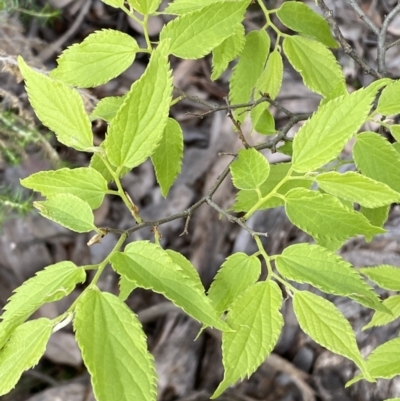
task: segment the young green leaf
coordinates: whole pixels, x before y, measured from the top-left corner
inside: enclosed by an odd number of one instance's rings
[[[231,104],[237,104],[249,102],[252,96],[253,90],[258,80],[263,69],[269,53],[270,47],[270,38],[264,29],[259,31],[252,31],[247,34],[244,47],[240,55],[238,63],[234,68],[230,81],[229,98]],[[234,113],[236,119],[241,122],[244,120],[245,116],[242,109],[237,109]]]
[[[26,187],[42,193],[43,196],[49,197],[60,194],[72,194],[87,202],[92,209],[96,209],[102,204],[105,194],[108,189],[106,181],[100,173],[94,169],[89,167],[81,167],[83,168],[70,169],[66,168],[53,171],[43,171],[33,174],[25,179],[21,180],[21,184]]]
[[[297,188],[288,192],[285,197],[285,203],[286,213],[290,221],[295,225],[310,235],[321,245],[327,247],[330,243],[333,250],[347,239],[360,234],[366,236],[367,240],[371,240],[374,235],[386,232],[381,228],[372,226],[366,218],[362,214],[343,206],[341,202],[336,198],[330,195],[320,193],[301,188]]]
[[[254,256],[249,256],[243,253],[239,252],[228,257],[219,270],[212,283],[208,292],[208,296],[213,304],[216,311],[221,314],[226,311],[233,301],[249,287],[256,283],[261,273],[261,264],[259,259]]]
[[[361,275],[352,266],[337,255],[318,245],[302,244],[298,244],[287,247],[282,254],[276,258],[276,267],[278,271],[284,278],[295,281],[299,283],[307,283],[327,293],[344,296],[354,299],[365,306],[375,309],[380,309],[381,306],[380,299],[370,286],[365,283]]]
[[[265,103],[261,103],[254,107],[253,107],[250,114],[253,125],[254,130],[261,134],[267,135],[271,135],[277,133],[275,126],[275,121],[272,115],[268,109],[269,105]]]
[[[399,102],[400,92],[400,80],[396,80],[390,84],[383,90],[379,99],[377,107],[376,112],[380,113],[386,116],[389,115],[394,115],[400,113],[400,106]]]
[[[85,111],[83,100],[76,90],[63,83],[54,80],[41,73],[35,71],[28,66],[20,55],[17,61],[21,72],[25,80],[29,100],[37,116],[41,122],[56,134],[58,140],[65,145],[83,151],[90,149],[93,145],[93,136],[91,128],[91,123]]]
[[[238,159],[231,164],[230,168],[232,176],[232,180],[235,187],[239,189],[251,189],[258,188],[268,177],[270,170],[270,166],[265,156],[253,148],[239,150]]]
[[[368,380],[372,381],[365,363],[358,349],[355,336],[350,324],[334,304],[323,298],[307,291],[295,291],[293,299],[293,308],[301,329],[317,343],[335,353],[343,356],[353,361],[360,369]]]
[[[161,139],[167,121],[172,92],[172,82],[169,64],[164,44],[161,43],[153,53],[146,70],[140,79],[133,84],[117,114],[109,126],[105,143],[105,147],[108,158],[113,165],[119,167],[124,166],[132,168],[140,164],[153,154]]]
[[[379,265],[381,266],[361,268],[360,272],[365,275],[371,280],[375,282],[382,288],[395,291],[400,291],[400,268],[398,267],[387,265]]]
[[[361,205],[370,208],[374,208],[400,202],[400,193],[394,191],[387,185],[379,182],[355,172],[347,172],[343,174],[339,174],[338,172],[329,172],[318,175],[316,179],[319,187],[324,191],[330,194]]]
[[[226,0],[202,0],[201,2],[196,0],[174,0],[173,2],[169,2],[168,7],[164,11],[164,13],[169,14],[181,15],[189,13],[195,11],[199,10],[211,4],[218,3],[225,1]],[[240,0],[233,0],[236,1],[242,1]]]
[[[376,93],[380,86],[385,84],[384,79],[371,84],[368,88],[359,90],[347,96],[338,97],[319,107],[315,114],[302,126],[294,138],[293,147],[293,167],[295,171],[304,173],[318,169],[339,155],[345,145],[351,137],[355,134],[365,121],[369,112]]]
[[[181,308],[188,314],[205,325],[214,327],[223,330],[229,329],[225,322],[222,321],[212,306],[210,301],[206,296],[203,288],[199,290],[199,283],[181,267],[174,263],[166,251],[157,245],[144,241],[137,241],[128,245],[123,252],[114,253],[111,258],[111,262],[114,269],[120,274],[130,280],[136,282],[138,286],[147,289],[151,289],[155,292],[163,294],[167,298],[171,300],[175,305]]]
[[[163,41],[170,38],[170,53],[178,57],[186,59],[198,59],[204,56],[219,45],[235,31],[243,19],[249,0],[243,0],[239,1],[222,1],[210,4],[202,8],[187,14],[180,16],[166,25],[161,32],[159,40]]]
[[[211,398],[217,398],[228,386],[253,373],[272,351],[277,342],[283,325],[283,319],[280,310],[282,303],[282,294],[280,288],[275,282],[268,280],[249,287],[232,303],[227,318],[227,323],[236,330],[232,332],[224,332],[222,341],[223,363],[225,369],[224,378],[214,393]]]
[[[86,291],[78,300],[74,322],[74,327],[78,344],[82,352],[84,362],[91,376],[94,393],[98,401],[128,401],[135,400],[156,401],[156,379],[154,361],[147,349],[146,338],[140,323],[134,313],[129,309],[125,303],[113,294],[100,292],[96,287]]]
[[[180,173],[182,165],[183,151],[183,132],[178,122],[172,118],[168,118],[164,131],[162,135],[161,141],[152,156],[152,161],[158,182],[161,188],[161,192],[164,197],[167,197],[169,190],[178,174]]]
[[[119,8],[123,6],[124,2],[124,0],[100,0],[104,3],[110,6],[115,8]]]
[[[237,26],[237,27],[233,35],[228,37],[219,45],[212,50],[213,59],[212,60],[212,66],[213,70],[211,76],[211,80],[215,80],[219,78],[221,74],[225,71],[229,63],[233,60],[239,55],[243,48],[245,41],[245,32],[244,28],[242,24]]]
[[[283,63],[281,53],[277,50],[274,50],[269,56],[265,68],[257,80],[255,87],[257,98],[258,92],[268,94],[270,98],[275,99],[279,93],[282,85],[283,75]]]
[[[391,134],[397,142],[398,144],[400,141],[400,125],[396,124],[390,126],[390,130]]]
[[[380,311],[376,311],[370,322],[361,329],[364,330],[374,327],[379,326],[383,326],[388,324],[400,317],[400,295],[396,295],[388,298],[383,301],[383,305],[391,311],[391,314]]]
[[[329,25],[325,19],[304,3],[292,1],[287,1],[278,9],[276,14],[282,23],[292,30],[313,38],[317,40],[328,47],[337,48],[338,45],[331,33]]]
[[[69,194],[59,194],[52,197],[46,201],[34,202],[33,206],[38,209],[41,215],[73,231],[82,233],[83,232],[89,232],[93,230],[97,230],[94,224],[94,216],[90,205],[76,196]]]
[[[284,53],[295,70],[300,73],[306,86],[313,91],[325,97],[329,95],[339,85],[343,96],[346,92],[345,79],[341,68],[336,59],[330,50],[322,44],[313,40],[299,36],[289,36],[284,39],[283,44]]]
[[[105,83],[118,76],[132,64],[139,47],[135,39],[124,33],[114,30],[109,29],[105,30],[96,31],[85,38],[81,43],[73,45],[64,51],[57,60],[58,66],[50,74],[51,77],[71,85],[83,88],[95,87]]]
[[[158,8],[161,3],[162,0],[128,0],[128,3],[137,11],[142,14],[147,15],[154,13]]]
[[[5,306],[4,311],[0,318],[2,321],[0,324],[0,349],[8,337],[14,329],[22,323],[37,310],[46,303],[57,301],[63,298],[73,291],[76,285],[84,282],[86,278],[86,274],[84,269],[69,261],[64,261],[46,267],[44,270],[40,271],[33,277],[26,281],[18,288],[14,292]]]
[[[114,179],[111,173],[107,167],[103,160],[103,157],[107,159],[106,155],[101,156],[97,153],[95,153],[92,157],[89,166],[90,168],[94,169],[100,173],[107,182],[111,182],[115,180]],[[108,162],[114,172],[115,173],[120,177],[121,177],[128,173],[131,169],[126,167],[123,167],[119,169],[117,174],[117,168],[111,164],[108,159]]]
[[[122,301],[126,301],[126,300],[129,296],[133,290],[137,288],[137,284],[135,282],[128,280],[125,276],[121,276],[119,282],[119,288],[120,290],[119,297]]]
[[[387,220],[389,211],[390,209],[390,205],[386,205],[386,206],[371,209],[371,208],[360,207],[360,212],[368,219],[371,224],[378,227],[382,227]]]
[[[43,318],[27,322],[15,329],[10,339],[2,350],[0,350],[0,396],[6,394],[15,387],[23,372],[31,368],[37,364],[44,353],[46,349],[46,345],[52,333],[53,323],[48,319]]]
[[[394,190],[400,193],[400,182],[399,178],[400,174],[400,155],[384,137],[372,132],[365,132],[358,135],[356,142],[353,148],[353,154],[355,163],[358,169],[365,175],[380,182],[384,183]]]
[[[90,116],[91,120],[102,119],[107,122],[110,123],[115,116],[125,100],[125,96],[110,96],[102,99],[98,102],[95,108]]]

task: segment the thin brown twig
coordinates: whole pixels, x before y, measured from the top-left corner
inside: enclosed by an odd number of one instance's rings
[[[347,0],[350,5],[356,12],[360,18],[377,36],[380,34],[380,30],[365,13],[358,4],[356,0]]]
[[[247,149],[250,147],[246,140],[246,139],[241,128],[241,124],[240,121],[236,120],[236,119],[233,114],[228,101],[228,98],[225,97],[224,99],[227,105],[227,115],[231,120],[233,124],[236,128],[238,133],[238,135],[244,147]]]

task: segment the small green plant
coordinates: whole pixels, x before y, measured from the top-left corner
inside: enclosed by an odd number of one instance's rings
[[[156,378],[153,359],[147,349],[145,335],[136,316],[123,302],[137,286],[162,294],[204,326],[221,330],[224,378],[211,397],[216,398],[229,386],[254,372],[276,346],[284,321],[280,311],[283,301],[281,286],[293,300],[294,311],[302,330],[320,345],[353,361],[361,371],[348,385],[362,379],[372,382],[400,374],[400,337],[376,348],[366,360],[361,355],[351,325],[333,303],[309,291],[298,290],[290,282],[307,283],[326,293],[347,297],[377,312],[366,328],[387,324],[400,316],[400,296],[395,295],[382,302],[363,276],[385,289],[400,291],[400,270],[392,266],[367,267],[357,270],[335,253],[347,239],[361,234],[368,241],[382,232],[391,203],[400,203],[400,127],[384,117],[400,113],[400,82],[385,77],[384,50],[380,50],[379,69],[375,71],[356,55],[352,55],[362,68],[376,78],[375,82],[350,94],[347,90],[342,70],[330,49],[338,47],[327,21],[331,24],[341,46],[346,44],[324,2],[317,0],[327,20],[301,2],[286,1],[277,9],[269,10],[258,0],[266,21],[262,29],[246,33],[242,24],[250,0],[174,0],[163,12],[177,17],[164,26],[157,45],[150,42],[147,30],[148,17],[158,12],[160,0],[105,0],[106,4],[120,9],[143,26],[147,46],[141,49],[130,35],[113,30],[96,31],[79,44],[70,47],[58,58],[58,65],[48,76],[29,67],[20,56],[18,61],[31,104],[42,123],[54,132],[60,142],[79,151],[92,153],[90,167],[39,172],[21,181],[24,186],[42,193],[47,199],[33,203],[43,216],[79,233],[95,231],[90,246],[111,232],[120,233],[119,240],[109,255],[96,266],[77,266],[69,260],[48,266],[16,290],[5,307],[0,325],[0,395],[11,391],[24,371],[38,362],[52,333],[72,322],[84,362],[91,376],[95,395],[99,401],[156,400]],[[244,146],[226,167],[207,196],[186,210],[155,222],[142,221],[138,209],[121,185],[121,176],[151,157],[162,195],[166,197],[180,169],[183,152],[182,131],[177,121],[169,117],[169,110],[187,94],[173,98],[172,72],[168,60],[170,55],[185,59],[199,59],[211,53],[213,65],[211,79],[216,80],[234,59],[238,59],[230,80],[229,103],[225,106],[210,106],[210,112],[223,109],[227,111]],[[206,294],[194,265],[180,253],[162,248],[156,229],[154,242],[136,241],[124,246],[125,239],[134,231],[180,218],[188,218],[204,203],[250,232],[259,250],[254,255],[237,253],[227,257]],[[280,255],[267,255],[258,234],[244,223],[257,211],[282,206],[291,222],[314,238],[315,244],[302,243],[289,246]],[[101,100],[89,116],[77,88],[88,88],[100,85],[119,75],[132,64],[138,52],[149,53],[150,60],[145,72],[123,97],[111,97]],[[301,76],[305,85],[323,98],[313,116],[292,114],[277,102],[283,78],[283,54]],[[94,226],[93,210],[101,205],[106,195],[119,196],[133,216],[132,228],[125,231]],[[43,304],[61,299],[87,279],[86,272],[94,269],[96,273],[92,281],[67,311],[55,319],[26,320]],[[212,196],[229,173],[238,192],[233,210],[245,214],[239,219],[213,203]],[[98,290],[96,284],[108,263],[120,277],[120,296]],[[253,128],[267,137],[265,141],[253,147],[249,146],[241,124],[249,114]],[[101,118],[109,123],[105,141],[99,146],[94,146],[90,120]],[[271,165],[259,150],[282,146],[283,151],[291,156],[290,162]],[[374,121],[391,134],[394,144],[375,132],[359,132],[366,121]],[[277,130],[269,108],[271,103],[289,116],[289,124]],[[355,141],[351,160],[341,159],[342,149],[351,138]],[[291,141],[286,135],[293,124],[307,119]],[[272,20],[273,14],[294,33],[289,35],[279,30]],[[339,174],[339,166],[353,162],[358,170]],[[260,281],[261,261],[266,264],[267,278]],[[109,182],[114,182],[117,190],[109,190]],[[275,44],[272,50],[270,34],[275,36]]]

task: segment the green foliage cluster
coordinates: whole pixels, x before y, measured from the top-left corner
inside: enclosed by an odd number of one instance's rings
[[[101,205],[106,194],[120,196],[137,224],[143,224],[137,209],[123,189],[119,178],[151,157],[162,194],[166,197],[181,168],[183,149],[182,131],[178,122],[169,117],[169,109],[183,97],[173,99],[172,74],[168,59],[170,55],[185,59],[199,59],[212,52],[213,69],[211,79],[217,79],[232,60],[238,59],[230,80],[229,97],[237,128],[249,113],[254,129],[270,138],[285,142],[285,152],[291,156],[290,162],[273,165],[259,151],[263,146],[241,149],[230,165],[233,184],[238,190],[233,210],[244,212],[241,225],[258,210],[283,206],[290,221],[313,238],[316,244],[303,243],[290,246],[278,255],[267,255],[257,232],[252,234],[259,251],[252,255],[234,253],[223,263],[207,294],[193,265],[181,254],[161,247],[157,234],[154,242],[138,241],[122,247],[130,231],[123,233],[109,255],[97,266],[77,266],[68,260],[49,266],[18,288],[5,307],[0,324],[0,396],[14,387],[23,371],[37,363],[52,332],[72,321],[84,362],[90,373],[96,398],[100,401],[156,400],[156,378],[153,358],[149,354],[140,322],[124,301],[135,288],[144,288],[162,294],[204,326],[221,330],[224,378],[211,398],[217,398],[227,387],[252,374],[271,352],[278,341],[284,322],[280,311],[283,301],[282,286],[293,301],[294,311],[302,330],[320,345],[353,361],[362,372],[346,385],[362,379],[372,382],[400,374],[400,337],[378,346],[366,360],[361,355],[351,325],[333,303],[309,291],[299,290],[290,283],[307,283],[325,293],[348,297],[376,312],[365,329],[386,324],[400,317],[400,295],[394,295],[382,302],[366,279],[387,290],[400,291],[400,269],[386,265],[356,269],[335,253],[347,239],[361,234],[368,241],[382,232],[391,204],[400,202],[400,126],[383,117],[400,114],[400,83],[384,77],[350,94],[342,70],[330,49],[338,47],[326,21],[302,2],[287,1],[277,10],[267,10],[262,1],[257,1],[267,19],[264,28],[246,33],[242,24],[250,0],[174,0],[163,12],[177,17],[163,27],[157,47],[152,45],[147,32],[148,17],[158,12],[160,0],[122,0],[102,0],[108,5],[121,9],[143,26],[147,47],[142,49],[130,35],[112,30],[96,31],[79,44],[70,47],[58,58],[58,65],[48,76],[31,69],[20,56],[19,63],[31,104],[42,123],[55,133],[60,142],[79,151],[92,153],[90,167],[39,172],[21,181],[23,185],[41,193],[47,200],[33,203],[43,216],[79,233],[95,231],[92,244],[112,230],[99,228],[94,223],[93,210]],[[300,75],[308,88],[322,97],[319,107],[298,131],[292,141],[276,129],[269,105],[279,94],[283,77],[283,54]],[[89,88],[106,83],[129,67],[140,51],[151,55],[145,72],[123,97],[111,97],[101,100],[89,116],[77,88]],[[66,312],[54,319],[26,320],[43,304],[61,299],[86,280],[89,269],[97,269],[94,279]],[[109,262],[120,278],[120,296],[100,291],[96,283]],[[339,166],[350,161],[341,159],[341,151],[350,139],[355,141],[352,157],[358,171],[339,173]],[[94,146],[91,121],[103,118],[108,124],[106,138],[100,146]],[[394,144],[375,132],[359,132],[366,121],[372,121],[386,128],[392,135]],[[271,22],[272,13],[294,34],[284,34]],[[266,266],[267,278],[260,281],[262,260]],[[269,33],[274,33],[276,41],[272,51]],[[118,190],[108,189],[112,180]]]

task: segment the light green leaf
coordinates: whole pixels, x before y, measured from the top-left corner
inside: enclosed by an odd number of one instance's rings
[[[97,153],[95,153],[92,157],[89,166],[99,172],[107,182],[111,182],[115,180],[114,179],[103,160],[102,157],[107,159],[106,155],[101,156]],[[117,173],[117,168],[111,164],[108,159],[108,162],[114,172],[115,173],[120,177],[121,177],[128,173],[131,169],[126,167],[124,167],[120,168],[118,174]]]
[[[331,249],[335,250],[336,246],[342,243],[349,238],[360,234],[366,236],[367,240],[371,240],[374,235],[386,232],[383,228],[372,226],[369,222],[362,214],[343,206],[341,202],[336,198],[330,195],[316,192],[301,188],[297,188],[288,192],[285,197],[285,202],[286,213],[290,221],[295,225],[313,237],[320,245],[324,246],[332,244]]]
[[[96,31],[85,38],[81,43],[73,45],[65,50],[57,59],[58,67],[49,73],[51,77],[77,87],[86,88],[95,87],[105,83],[118,76],[128,68],[133,62],[139,47],[135,39],[126,34],[116,30],[107,29]]]
[[[162,0],[128,0],[128,3],[136,10],[142,14],[147,15],[154,13],[158,8],[161,3]]]
[[[217,273],[208,291],[208,296],[213,304],[216,311],[221,314],[226,311],[233,301],[249,287],[257,282],[261,273],[261,264],[259,259],[254,256],[249,256],[243,253],[239,252],[228,257]]]
[[[378,102],[376,112],[380,113],[386,116],[389,115],[394,115],[400,113],[400,80],[396,80],[388,85],[382,92]]]
[[[338,97],[319,107],[315,114],[303,125],[295,136],[293,144],[293,167],[295,171],[304,173],[318,169],[339,155],[345,145],[348,141],[358,130],[366,120],[376,93],[383,81],[378,81],[365,89],[361,89],[347,96]]]
[[[264,94],[268,94],[270,98],[275,99],[279,93],[282,85],[283,75],[283,63],[281,54],[278,50],[274,50],[269,56],[265,67],[258,79],[255,86],[256,92],[260,92]]]
[[[198,59],[203,57],[219,45],[235,31],[243,19],[249,0],[242,0],[240,1],[225,1],[211,4],[188,14],[183,15],[168,23],[161,32],[159,40],[163,41],[170,38],[170,53],[178,57],[186,59]]]
[[[382,288],[395,291],[400,291],[400,268],[395,266],[387,265],[379,265],[381,266],[362,268],[361,267],[360,272],[365,275],[371,280],[375,282]]]
[[[197,0],[175,0],[169,3],[167,7],[164,11],[164,13],[169,14],[181,15],[201,9],[211,4],[224,2],[226,0],[202,0],[201,2]],[[240,0],[233,0],[236,1],[242,1]]]
[[[400,141],[400,125],[395,124],[390,126],[390,130],[391,134],[397,142],[398,144]]]
[[[5,346],[0,352],[0,396],[6,394],[14,388],[21,376],[23,372],[31,368],[37,364],[44,353],[46,349],[46,345],[52,333],[53,323],[48,319],[43,318],[27,322],[15,329],[10,339]]]
[[[161,139],[167,121],[172,92],[172,82],[170,69],[164,44],[160,44],[153,53],[146,70],[140,79],[133,84],[117,114],[110,124],[107,134],[105,145],[107,156],[113,165],[119,167],[124,166],[132,168],[142,163],[153,154]]]
[[[251,189],[258,188],[268,177],[270,170],[270,166],[265,156],[252,147],[248,149],[241,149],[238,155],[238,159],[233,162],[230,167],[234,186],[239,189]]]
[[[282,180],[287,174],[291,166],[291,163],[270,164],[270,173],[267,179],[259,188],[262,197],[264,197],[270,193]],[[234,211],[239,212],[243,211],[247,212],[249,210],[257,203],[259,198],[257,192],[254,190],[240,190],[237,195],[235,203],[233,207]],[[313,181],[306,178],[303,180],[291,180],[284,183],[277,191],[278,194],[283,195],[293,188],[303,187],[309,189],[311,186]],[[264,210],[262,209],[272,208],[284,205],[284,201],[279,197],[272,197],[260,206],[258,210]],[[294,176],[296,176],[295,172]]]
[[[383,326],[388,324],[400,317],[400,295],[396,295],[388,298],[383,301],[383,305],[391,311],[392,314],[379,311],[376,311],[370,322],[362,328],[363,331],[372,327]]]
[[[306,291],[295,291],[293,299],[293,308],[300,326],[302,330],[316,342],[334,353],[341,355],[353,361],[361,370],[368,379],[371,380],[366,367],[366,364],[361,355],[357,345],[355,336],[350,324],[334,304],[321,297]]]
[[[0,318],[2,320],[0,324],[0,349],[7,339],[14,329],[22,323],[37,310],[46,303],[57,301],[70,294],[78,283],[83,283],[87,277],[84,269],[69,261],[65,261],[48,266],[43,270],[38,272],[35,276],[27,280],[19,287],[15,290],[13,295],[9,299]]]
[[[229,63],[237,57],[242,50],[245,42],[245,32],[244,28],[242,24],[239,24],[233,35],[228,37],[219,45],[212,50],[213,57],[212,62],[212,66],[213,70],[211,76],[211,80],[215,80],[219,78],[221,74],[225,71]]]
[[[379,227],[383,227],[384,223],[387,221],[388,215],[390,209],[390,205],[386,205],[386,206],[371,209],[371,208],[360,207],[360,212],[369,220],[372,225]]]
[[[214,327],[224,331],[229,329],[225,322],[221,320],[204,293],[204,289],[200,290],[197,281],[183,269],[172,261],[167,252],[157,245],[144,241],[137,241],[128,245],[124,252],[118,252],[112,255],[111,262],[114,270],[128,279],[137,283],[138,287],[149,289],[162,294],[173,302],[177,306],[181,308],[188,314],[205,325]]]
[[[56,134],[58,140],[65,145],[82,151],[89,150],[93,145],[93,136],[91,128],[91,123],[85,111],[83,100],[76,90],[61,82],[56,81],[30,68],[19,55],[18,60],[19,68],[25,80],[29,100],[37,116],[41,122]]]
[[[270,38],[264,29],[259,31],[252,31],[247,34],[244,47],[240,55],[238,63],[234,68],[230,81],[229,98],[231,104],[235,104],[248,103],[251,99],[253,92],[253,90],[261,74],[268,56],[270,48]],[[245,117],[244,108],[238,108],[234,113],[235,117],[238,121],[243,122]]]
[[[21,180],[21,184],[26,187],[42,193],[43,196],[49,197],[60,194],[72,194],[87,202],[93,210],[98,208],[103,201],[105,193],[108,189],[106,181],[100,173],[94,169],[89,167],[81,167],[83,168],[70,169],[66,168],[53,171],[42,171],[34,174],[25,179]]]
[[[161,141],[152,156],[152,161],[158,182],[161,188],[161,192],[164,197],[167,197],[169,190],[178,174],[180,173],[182,165],[183,151],[183,132],[178,122],[172,118],[168,118],[164,131],[162,135]]]
[[[261,103],[254,107],[253,107],[250,114],[253,125],[254,130],[261,134],[270,135],[277,133],[275,126],[275,121],[272,115],[268,109],[269,104],[265,103]]]
[[[343,96],[347,92],[345,83],[345,79],[341,67],[332,53],[329,49],[319,42],[310,39],[295,35],[286,37],[283,42],[283,46],[284,52],[292,66],[302,76],[304,84],[313,91],[325,97],[326,97],[340,84]]]
[[[83,232],[89,232],[93,230],[97,230],[94,224],[94,216],[90,205],[76,196],[69,194],[54,195],[51,199],[46,201],[34,202],[33,206],[40,211],[41,215],[73,231],[82,233]]]
[[[91,376],[94,393],[97,400],[104,401],[128,401],[135,400],[156,401],[156,378],[154,362],[152,357],[147,348],[146,338],[140,323],[138,319],[125,303],[113,294],[100,292],[96,287],[85,291],[83,295],[78,300],[74,322],[74,327],[78,344],[82,352],[84,362]]]
[[[394,190],[400,193],[400,155],[384,137],[372,132],[365,132],[358,135],[356,143],[353,148],[353,154],[355,163],[358,169],[365,175],[380,182],[384,183]]]
[[[327,293],[349,297],[370,308],[377,309],[381,307],[380,299],[370,286],[365,283],[361,275],[352,266],[337,255],[318,245],[302,244],[298,244],[287,247],[282,254],[276,258],[276,267],[279,272],[284,278],[295,281],[299,283],[307,283]]]
[[[277,152],[284,154],[290,157],[292,157],[293,153],[293,142],[289,141],[286,141],[283,145],[277,148]]]
[[[387,399],[383,401],[400,401],[400,398],[390,398],[392,399]]]
[[[224,332],[222,341],[223,363],[225,369],[224,378],[214,393],[211,398],[217,398],[229,386],[238,380],[251,375],[267,357],[272,351],[278,340],[283,324],[283,319],[280,310],[282,303],[282,294],[280,288],[275,282],[268,280],[249,287],[232,303],[227,318],[228,323],[236,332]]]
[[[123,6],[124,2],[124,0],[100,0],[104,3],[110,6],[115,8],[119,8]]]
[[[122,301],[126,301],[127,297],[128,298],[132,291],[138,287],[136,283],[127,279],[125,276],[121,276],[119,282],[119,291],[120,289],[119,297]]]
[[[316,179],[319,187],[326,192],[330,194],[359,204],[366,207],[373,208],[392,204],[390,203],[400,202],[400,193],[393,191],[389,186],[362,175],[355,172],[347,172],[343,174],[340,174],[336,172],[329,172],[318,175]]]
[[[292,1],[287,1],[278,9],[276,14],[282,23],[292,30],[313,38],[317,40],[328,47],[337,48],[338,45],[331,33],[329,25],[325,19],[304,3]]]
[[[125,96],[110,96],[102,99],[98,102],[95,108],[90,116],[91,120],[102,119],[107,122],[110,123],[115,116],[125,100]]]

